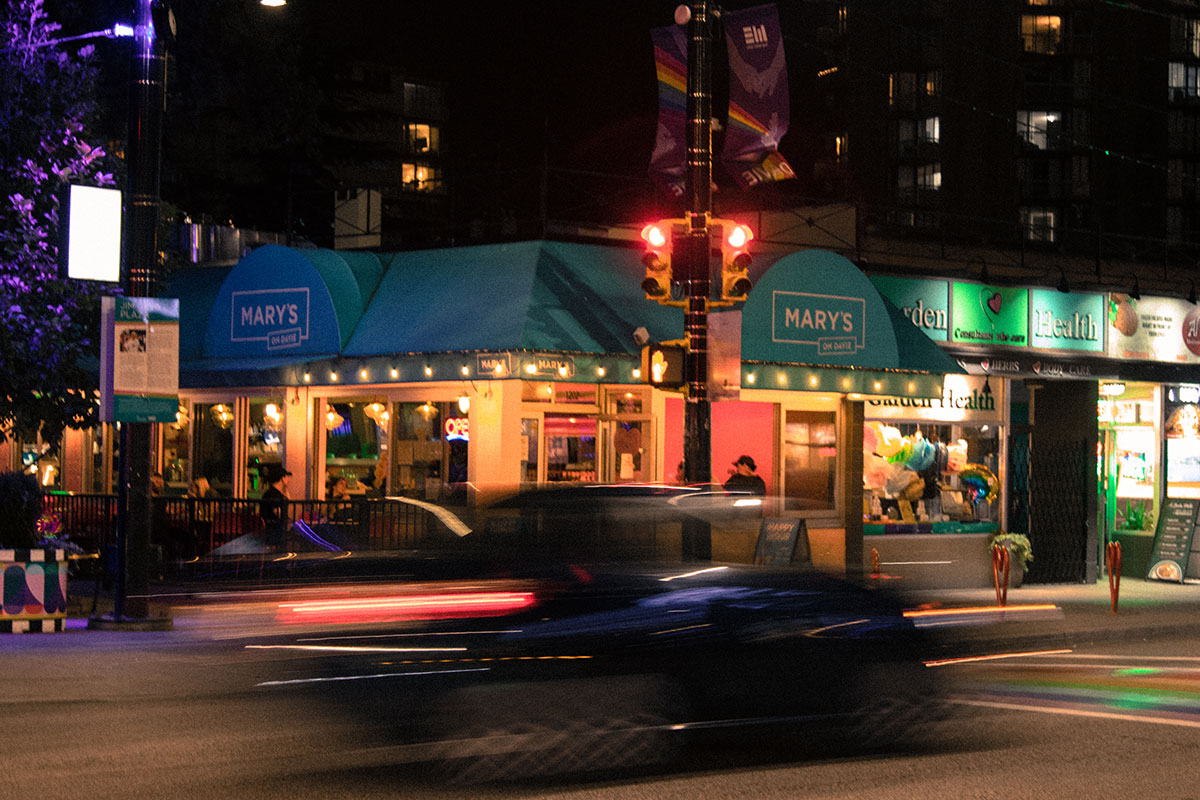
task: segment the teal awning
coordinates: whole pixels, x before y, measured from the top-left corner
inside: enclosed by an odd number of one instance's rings
[[[828,251],[810,250],[784,256],[767,269],[749,294],[742,312],[741,358],[746,367],[778,367],[773,370],[743,370],[743,387],[749,373],[757,381],[769,375],[769,386],[873,394],[941,394],[941,376],[965,372],[956,361],[920,331],[897,308],[880,295],[866,275],[847,259]],[[825,374],[810,368],[825,368]]]
[[[327,250],[303,250],[270,244],[249,253],[226,275],[209,313],[202,349],[203,358],[316,357],[341,351],[359,321],[383,270],[376,257],[356,254],[348,260],[342,254]]]
[[[536,241],[530,242],[399,253],[392,260],[371,303],[343,351],[344,356],[357,357],[399,353],[497,351],[534,351],[627,354],[639,353],[632,332],[644,326],[654,339],[678,338],[682,332],[682,311],[646,300],[640,288],[643,272],[639,251],[626,248]]]

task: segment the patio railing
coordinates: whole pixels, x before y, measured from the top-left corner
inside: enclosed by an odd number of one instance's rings
[[[354,499],[336,502],[309,500],[284,501],[281,510],[287,532],[281,545],[290,550],[307,551],[334,550],[383,550],[414,549],[433,542],[444,530],[429,510],[397,499]],[[258,500],[231,498],[152,497],[151,545],[162,553],[163,561],[180,561],[221,552],[242,553],[261,551],[265,544],[266,528]],[[62,532],[87,552],[104,554],[116,541],[117,496],[105,494],[47,494],[46,508],[58,514]]]

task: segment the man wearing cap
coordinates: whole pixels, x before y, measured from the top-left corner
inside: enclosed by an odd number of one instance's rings
[[[766,488],[764,480],[756,474],[756,463],[750,455],[741,455],[733,464],[736,471],[722,486],[726,491],[753,494],[762,496],[766,494]]]
[[[279,551],[283,549],[287,525],[286,510],[288,498],[287,491],[288,477],[292,474],[280,464],[270,464],[265,469],[265,479],[269,485],[260,498],[259,514],[264,523],[264,531],[268,550]]]

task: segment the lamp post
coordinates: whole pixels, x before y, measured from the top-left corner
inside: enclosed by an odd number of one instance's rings
[[[157,234],[160,199],[161,135],[164,100],[165,52],[155,30],[156,10],[152,0],[137,0],[134,28],[134,49],[126,155],[128,170],[125,227],[124,290],[129,297],[150,297],[156,294],[159,280]],[[121,425],[117,503],[117,544],[118,566],[115,586],[113,617],[116,622],[148,618],[149,552],[152,515],[150,486],[153,458],[152,427],[148,422],[126,422]]]

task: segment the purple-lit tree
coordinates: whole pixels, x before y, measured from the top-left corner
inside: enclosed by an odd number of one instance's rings
[[[95,103],[97,75],[91,46],[70,51],[53,43],[59,27],[48,18],[41,0],[0,0],[0,315],[0,439],[17,436],[30,440],[40,431],[43,441],[56,448],[66,427],[83,428],[95,425],[100,291],[88,282],[71,282],[58,278],[58,194],[66,183],[113,185],[112,160],[88,138],[97,114]]]

